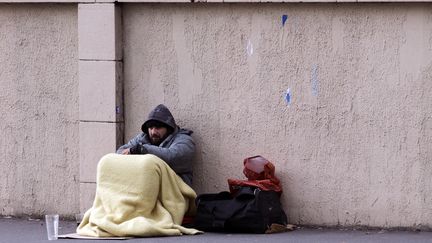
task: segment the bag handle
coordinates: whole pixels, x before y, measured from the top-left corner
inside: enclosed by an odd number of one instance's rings
[[[196,199],[195,200],[195,205],[197,205],[201,202],[199,201],[207,201],[224,200],[228,200],[232,199],[232,198],[231,194],[227,191],[223,191],[216,194],[204,194],[198,195]]]

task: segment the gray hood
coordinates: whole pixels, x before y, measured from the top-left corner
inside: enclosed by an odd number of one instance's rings
[[[148,134],[148,129],[147,125],[149,121],[153,120],[161,122],[172,128],[172,132],[177,130],[177,126],[174,118],[170,111],[165,105],[161,104],[152,110],[148,116],[148,119],[142,124],[141,129],[144,133]]]

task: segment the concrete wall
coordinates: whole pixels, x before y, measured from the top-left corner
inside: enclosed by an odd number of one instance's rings
[[[242,162],[245,157],[259,154],[274,162],[284,188],[283,201],[291,223],[352,226],[361,225],[384,227],[432,227],[432,221],[432,95],[432,6],[428,4],[329,4],[202,4],[192,5],[124,4],[123,10],[125,129],[125,138],[129,139],[137,133],[148,112],[158,103],[165,103],[172,110],[180,125],[193,129],[198,148],[195,170],[195,187],[198,192],[215,192],[227,189],[226,178],[242,178]],[[288,106],[283,96],[289,87],[291,92],[291,102]],[[282,15],[287,15],[287,21],[282,25]]]
[[[76,5],[20,5],[0,4],[0,101],[2,112],[0,119],[0,166],[2,174],[0,178],[0,215],[32,215],[37,216],[47,213],[73,214],[79,210],[78,111],[78,82],[77,9]]]
[[[170,107],[180,125],[194,130],[198,149],[195,166],[195,187],[198,193],[227,190],[226,178],[242,178],[242,162],[245,157],[260,154],[273,162],[284,187],[283,202],[291,223],[352,226],[363,225],[382,227],[432,227],[432,149],[432,13],[430,4],[332,4],[164,4],[122,3],[123,30],[116,25],[119,16],[110,5],[81,6],[81,13],[76,4],[0,4],[0,101],[3,111],[0,121],[0,164],[3,174],[0,178],[0,215],[40,215],[53,212],[68,216],[80,210],[80,198],[86,200],[81,206],[91,204],[94,182],[96,161],[88,165],[80,154],[92,135],[80,128],[96,122],[114,123],[123,121],[85,117],[88,100],[93,97],[83,85],[108,85],[116,91],[121,82],[117,77],[123,68],[124,108],[117,101],[121,94],[100,95],[105,116],[114,114],[118,105],[125,120],[125,139],[129,139],[137,133],[148,112],[157,104],[164,103]],[[79,32],[79,16],[95,28],[113,34],[111,39],[99,44],[109,46],[111,52],[98,48],[101,54],[120,52],[116,39],[123,35],[123,59],[86,57],[91,52],[77,50],[89,43],[99,43],[84,31],[88,27],[83,21]],[[77,63],[100,63],[105,62],[124,63],[106,73],[99,65],[97,69]],[[112,138],[105,143],[112,146],[120,136],[114,126],[109,135],[96,128],[87,130]],[[98,10],[94,19],[84,11],[94,7]],[[289,105],[284,99],[288,87],[292,96]],[[91,158],[98,154],[92,149],[84,157]],[[99,74],[109,75],[104,78],[97,78]]]

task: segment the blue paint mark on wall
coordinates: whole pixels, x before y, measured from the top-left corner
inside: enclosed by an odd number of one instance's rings
[[[313,96],[317,96],[319,92],[319,86],[318,73],[319,69],[318,65],[315,64],[312,68],[311,82],[312,94]]]
[[[288,106],[291,104],[291,93],[289,88],[288,88],[285,93],[284,98],[285,101]]]
[[[283,16],[282,14],[282,26],[284,26],[288,18],[288,15],[284,14]]]

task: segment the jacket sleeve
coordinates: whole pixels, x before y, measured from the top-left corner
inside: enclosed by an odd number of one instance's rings
[[[138,144],[140,144],[140,140],[141,142],[143,138],[143,134],[138,134],[138,135],[131,139],[128,143],[123,145],[117,149],[116,153],[119,154],[121,154],[123,150],[128,149]]]
[[[175,172],[179,174],[193,171],[192,170],[192,162],[195,151],[195,144],[191,136],[182,134],[175,138],[173,142],[170,146],[165,148],[152,145],[148,144],[143,145],[149,154],[153,154],[157,156],[166,162]]]

